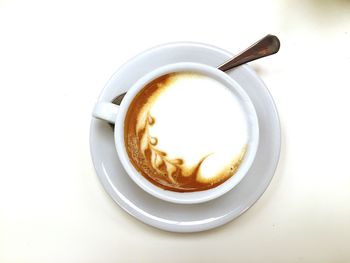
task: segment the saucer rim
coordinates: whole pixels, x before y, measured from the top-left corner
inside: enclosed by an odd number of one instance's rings
[[[266,180],[266,184],[260,194],[237,214],[231,213],[222,218],[216,219],[208,223],[201,223],[197,225],[192,225],[192,228],[186,227],[182,228],[178,225],[167,224],[163,224],[156,220],[152,219],[137,211],[130,208],[130,204],[126,204],[125,196],[120,196],[116,190],[114,185],[109,181],[109,178],[101,178],[92,147],[92,134],[94,119],[91,120],[89,141],[90,145],[90,152],[94,168],[100,182],[110,197],[125,211],[132,216],[144,223],[163,230],[173,232],[198,232],[212,229],[225,224],[242,215],[258,201],[265,192],[270,184],[278,166],[281,150],[281,127],[280,120],[275,101],[271,95],[271,93],[263,81],[249,65],[240,65],[254,77],[261,87],[265,89],[271,102],[271,111],[269,114],[268,118],[273,115],[275,119],[275,131],[278,136],[275,140],[276,146],[276,151],[274,154],[275,163],[271,167],[271,176]],[[121,73],[119,72],[139,58],[140,56],[147,55],[160,48],[170,48],[182,46],[189,46],[210,49],[215,52],[219,52],[226,56],[232,56],[231,53],[218,47],[208,44],[197,42],[179,41],[181,42],[172,42],[159,45],[148,49],[138,54],[120,66],[110,78],[105,85],[98,98],[98,102],[103,97],[114,78]],[[189,204],[181,204],[185,206]],[[118,198],[114,195],[117,194]]]

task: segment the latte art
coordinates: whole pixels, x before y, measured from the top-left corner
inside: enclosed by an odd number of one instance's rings
[[[180,72],[165,75],[154,80],[141,90],[136,96],[130,105],[125,119],[124,134],[125,143],[130,160],[136,169],[147,179],[156,185],[168,190],[182,192],[200,191],[212,188],[222,183],[235,174],[246,153],[248,138],[248,130],[244,112],[238,100],[231,90],[219,81],[204,75],[188,72]]]

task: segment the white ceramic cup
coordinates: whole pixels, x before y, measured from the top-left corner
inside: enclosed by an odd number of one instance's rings
[[[97,102],[93,111],[93,116],[111,123],[115,124],[114,135],[116,149],[120,160],[127,173],[137,185],[150,194],[160,199],[174,203],[187,204],[192,204],[205,202],[216,198],[226,193],[236,186],[244,177],[247,173],[254,160],[258,146],[259,138],[259,130],[257,114],[253,105],[249,97],[240,85],[231,78],[225,73],[213,67],[207,65],[196,63],[185,62],[166,65],[152,71],[141,78],[130,88],[119,106],[108,102]],[[162,189],[149,181],[137,171],[129,159],[124,142],[124,123],[126,114],[130,104],[141,89],[156,78],[169,73],[176,72],[195,72],[204,74],[219,81],[229,88],[233,91],[245,112],[248,125],[248,133],[249,137],[247,151],[242,162],[235,174],[223,183],[213,188],[202,191],[181,193]]]

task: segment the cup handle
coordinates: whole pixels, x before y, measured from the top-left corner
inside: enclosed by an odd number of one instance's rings
[[[110,102],[97,102],[93,110],[92,116],[99,119],[107,121],[110,123],[115,124],[116,119],[119,108],[119,106]]]

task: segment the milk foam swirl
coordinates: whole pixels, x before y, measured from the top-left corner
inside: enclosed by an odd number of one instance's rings
[[[205,190],[222,183],[236,172],[245,155],[248,136],[247,131],[247,126],[243,112],[231,91],[221,83],[209,77],[194,73],[185,73],[167,74],[147,85],[135,98],[128,111],[125,126],[125,139],[129,156],[136,169],[150,181],[166,189],[180,192]],[[208,104],[213,99],[217,101],[216,105]],[[208,106],[217,108],[208,111]]]

